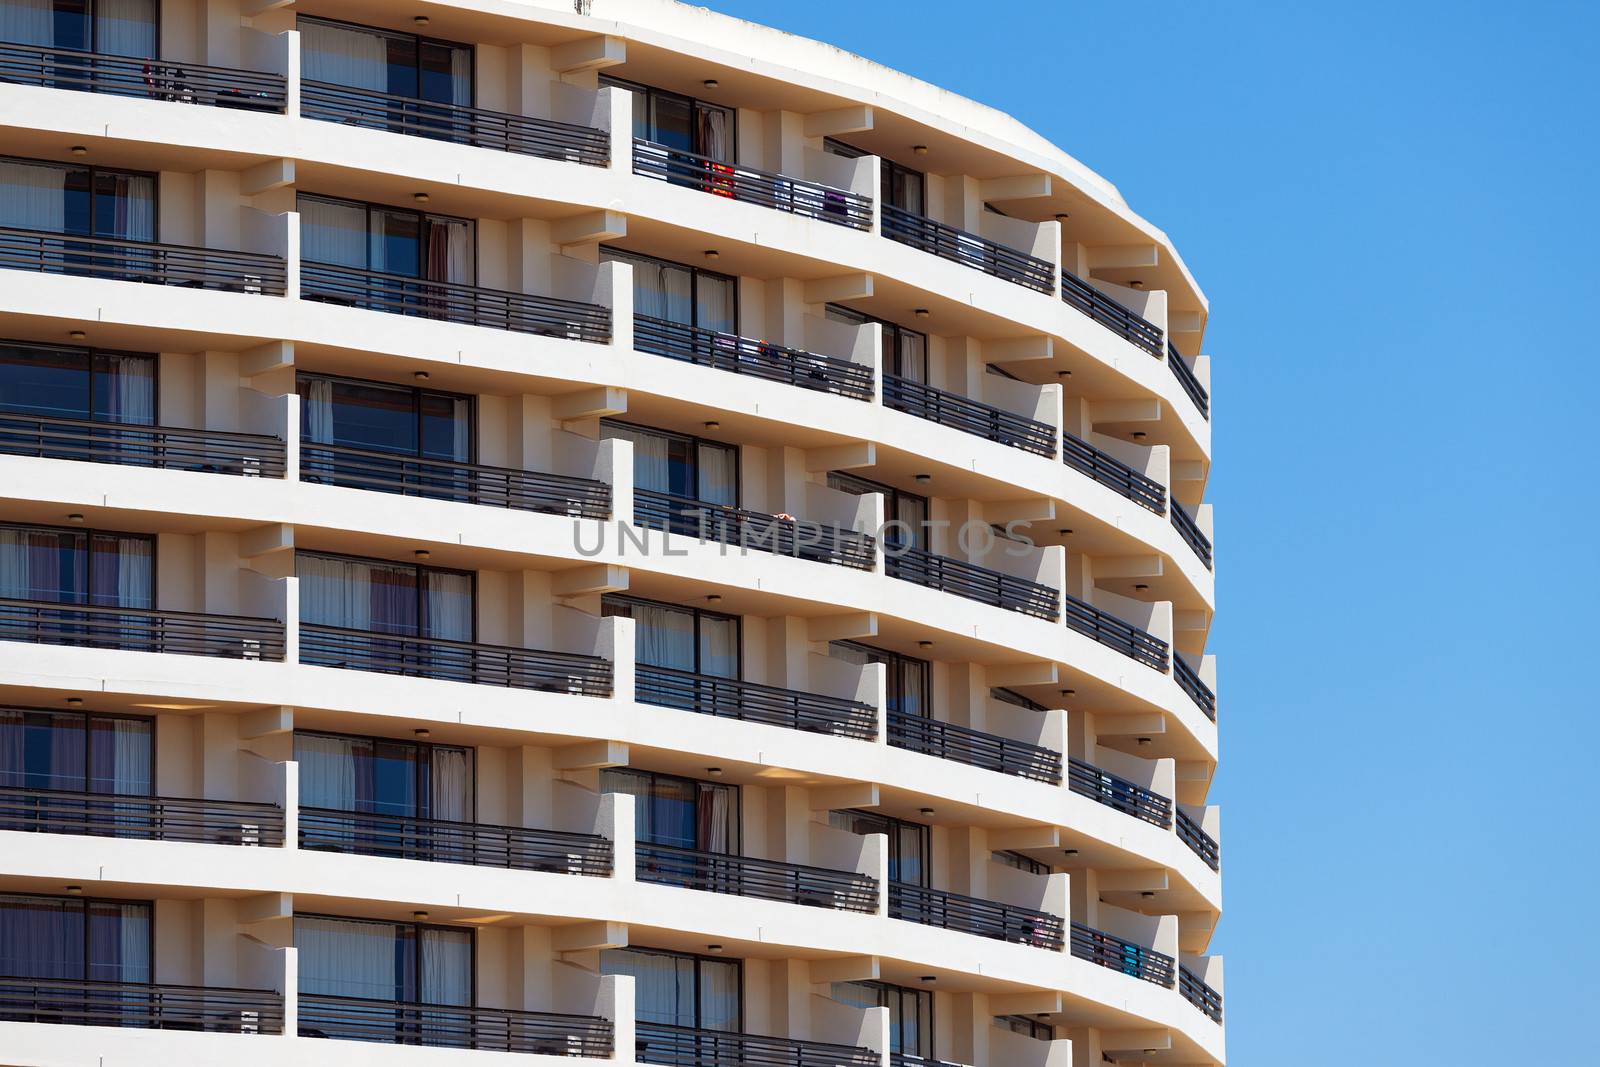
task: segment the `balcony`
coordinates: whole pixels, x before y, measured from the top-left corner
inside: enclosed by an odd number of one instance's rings
[[[866,703],[640,663],[636,668],[637,700],[641,703],[805,731],[866,740],[877,738],[876,710]]]
[[[633,143],[633,173],[679,186],[697,189],[714,195],[859,230],[871,228],[872,202],[868,196],[806,180],[722,161],[637,138]]]
[[[77,51],[7,42],[0,44],[0,83],[20,84],[142,99],[177,102],[241,110],[282,114],[286,107],[286,78],[278,74]]]
[[[876,913],[879,889],[876,879],[859,873],[640,842],[637,847],[636,876],[639,881],[752,898],[869,914]]]
[[[1171,800],[1077,758],[1069,758],[1068,786],[1071,791],[1114,809],[1167,830],[1173,823],[1173,806]]]
[[[699,365],[869,402],[872,397],[872,368],[852,361],[704,329],[646,315],[635,315],[635,347],[638,351]]]
[[[957,430],[1041,456],[1054,456],[1056,449],[1056,430],[1053,426],[954,393],[886,373],[883,377],[883,402],[885,406]]]
[[[635,1029],[637,1046],[635,1063],[668,1067],[829,1067],[879,1067],[880,1053],[856,1046],[752,1035],[729,1031],[706,1030],[663,1023],[639,1021]]]
[[[1065,621],[1069,628],[1163,673],[1169,668],[1169,643],[1068,594],[1064,598],[1066,609]]]
[[[923,716],[892,713],[888,717],[888,741],[892,746],[1006,774],[1059,785],[1062,775],[1061,754],[1047,748]]]
[[[702,541],[730,545],[862,570],[872,570],[877,553],[873,537],[843,528],[838,524],[814,523],[721,505],[649,490],[634,489],[634,521],[639,526],[697,538]]]
[[[25,832],[230,845],[280,847],[284,841],[284,811],[276,805],[222,800],[170,798],[0,786],[0,831]]]
[[[945,1061],[906,1053],[890,1052],[889,1057],[889,1067],[965,1067],[950,1061]]]
[[[999,243],[892,205],[883,204],[881,225],[884,237],[1042,293],[1053,293],[1055,286],[1055,267],[1049,262]]]
[[[1173,373],[1204,419],[1209,420],[1209,395],[1188,363],[1174,345],[1169,341],[1167,347],[1167,361]]]
[[[1164,338],[1162,330],[1119,302],[1070,272],[1062,270],[1062,298],[1066,303],[1087,315],[1098,323],[1159,359]]]
[[[1181,995],[1215,1022],[1222,1023],[1222,995],[1207,984],[1197,975],[1187,967],[1179,964],[1178,987]]]
[[[194,655],[236,659],[281,661],[285,654],[285,629],[283,623],[273,619],[11,599],[0,599],[0,640],[169,654]]]
[[[1193,851],[1214,871],[1220,871],[1220,848],[1215,839],[1205,832],[1195,820],[1179,809],[1176,814],[1176,831],[1180,840]]]
[[[1170,956],[1075,921],[1071,923],[1071,950],[1072,956],[1169,989],[1174,985],[1175,960]]]
[[[144,426],[13,413],[0,413],[0,453],[19,456],[258,477],[283,477],[285,473],[285,444],[278,437],[211,430]]]
[[[1163,514],[1166,509],[1166,491],[1159,483],[1076,436],[1062,432],[1063,460],[1065,464],[1158,515]]]
[[[450,282],[429,280],[326,263],[303,261],[301,267],[301,294],[304,299],[390,313],[502,330],[604,344],[611,338],[610,310],[595,304]]]
[[[197,289],[278,296],[286,293],[286,264],[281,257],[264,254],[8,227],[0,227],[0,269],[60,274]]]
[[[449,500],[494,507],[576,517],[604,519],[610,515],[611,489],[600,481],[346,447],[301,442],[301,476],[302,481],[440,500]]]
[[[1174,655],[1172,659],[1174,677],[1179,686],[1212,722],[1216,722],[1216,698],[1214,692],[1202,681],[1197,673],[1181,655]]]
[[[1064,947],[1064,924],[1061,918],[1043,911],[899,882],[890,882],[889,913],[891,917],[924,925],[967,933],[982,937],[1058,951]]]
[[[0,1021],[194,1031],[235,1034],[282,1034],[284,1026],[284,1005],[282,995],[274,991],[148,983],[129,983],[80,979],[56,979],[0,977]]]
[[[306,80],[301,85],[301,115],[310,118],[504,152],[604,167],[609,163],[609,138],[605,131],[586,126],[522,116],[468,106],[426,101],[363,88]]]
[[[885,569],[889,576],[986,604],[1055,622],[1060,618],[1057,591],[1049,586],[964,561],[903,545],[890,545],[885,550]]]
[[[605,877],[612,872],[612,843],[597,835],[331,809],[301,807],[299,814],[299,843],[303,849],[392,858],[521,870]]]
[[[612,1022],[595,1016],[558,1014],[498,1008],[410,1003],[301,992],[298,998],[298,1031],[300,1036],[424,1046],[606,1059],[612,1055],[614,1042]]]
[[[1195,553],[1208,570],[1213,570],[1212,546],[1210,541],[1200,529],[1191,515],[1190,515],[1175,498],[1171,502],[1171,522],[1181,537]]]
[[[445,639],[386,634],[303,622],[300,627],[300,661],[304,664],[494,686],[602,697],[612,695],[612,664],[598,657]]]

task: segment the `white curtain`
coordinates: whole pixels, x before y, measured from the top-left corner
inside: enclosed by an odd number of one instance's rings
[[[65,229],[65,197],[66,169],[18,162],[0,161],[0,226],[60,232]]]
[[[29,538],[25,531],[0,528],[0,597],[15,599],[32,599],[28,548]]]
[[[333,382],[322,379],[310,379],[306,381],[307,389],[305,401],[305,420],[307,435],[313,444],[331,444],[334,439]]]
[[[117,980],[126,983],[143,983],[152,980],[150,950],[151,946],[149,906],[142,904],[117,905],[120,916],[119,926],[120,938],[120,974]]]
[[[153,607],[152,562],[152,542],[143,538],[119,538],[117,542],[117,607],[148,609]]]
[[[698,847],[709,852],[727,854],[731,852],[730,818],[730,801],[731,789],[727,786],[700,784],[698,788],[697,805],[697,833]]]
[[[738,502],[737,469],[737,455],[734,449],[712,445],[699,445],[697,451],[697,497],[701,501],[735,507]]]
[[[367,265],[367,212],[363,206],[335,202],[302,195],[296,203],[301,216],[302,256],[307,261],[366,269]]]
[[[470,754],[464,750],[440,747],[431,750],[431,781],[430,804],[432,818],[461,822],[469,821],[471,817],[471,785]]]
[[[603,974],[631,975],[635,978],[635,1016],[638,1021],[687,1026],[696,1026],[693,979],[694,964],[692,960],[663,954],[624,949],[614,949],[601,952],[601,970]]]
[[[119,176],[115,178],[115,215],[108,230],[97,210],[95,221],[95,232],[138,241],[153,241],[155,237],[155,190],[154,179],[148,176]]]
[[[295,760],[299,763],[299,802],[306,806],[346,811],[355,810],[357,793],[354,743],[351,739],[296,733],[294,739]]]
[[[421,975],[420,1001],[429,1004],[466,1006],[472,1002],[472,950],[470,934],[463,930],[421,929],[419,940]]]
[[[926,337],[922,334],[912,331],[898,331],[898,376],[913,382],[927,383]]]
[[[633,443],[635,488],[659,492],[667,492],[670,485],[670,470],[668,440],[661,435],[638,430],[630,427],[604,424],[602,428],[602,438],[625,440]]]
[[[473,102],[472,67],[472,54],[468,49],[458,48],[452,50],[451,57],[452,91],[452,103],[461,106],[471,106]]]
[[[696,312],[695,323],[699,328],[725,333],[736,333],[735,283],[733,279],[700,274],[696,291]]]
[[[738,625],[735,619],[722,619],[702,616],[700,622],[700,673],[725,678],[737,678],[739,671]]]
[[[728,124],[729,114],[726,109],[701,106],[697,107],[700,141],[699,154],[720,162],[731,163],[731,146],[728,134]]]
[[[730,961],[701,961],[699,983],[699,995],[700,1027],[707,1030],[735,1031],[739,1028],[741,991],[739,987],[739,968]]]
[[[122,356],[115,359],[117,408],[115,421],[126,424],[153,425],[155,421],[154,402],[154,361],[146,357],[132,356]]]
[[[362,562],[305,554],[297,557],[297,573],[299,577],[301,616],[303,622],[367,631],[371,625],[371,565]]]
[[[157,53],[155,0],[94,0],[95,28],[95,50],[100,53],[141,58],[154,58]]]
[[[693,277],[688,270],[643,257],[606,253],[604,260],[630,263],[633,267],[636,314],[643,315],[689,325],[694,322],[693,289]]]
[[[458,641],[471,641],[473,634],[473,614],[472,581],[470,574],[428,571],[423,574],[426,603],[425,636]]]
[[[305,917],[295,917],[294,938],[299,957],[299,990],[304,993],[350,996],[394,1001],[398,994],[396,982],[398,941],[394,924]]]
[[[470,444],[471,427],[470,418],[470,401],[464,398],[457,398],[452,403],[452,416],[454,420],[454,431],[452,445],[453,459],[460,462],[467,462],[471,459]]]
[[[695,665],[695,636],[694,619],[690,613],[651,605],[633,604],[632,615],[635,621],[636,651],[639,662],[649,665],[692,671]]]
[[[144,796],[151,794],[150,774],[152,763],[150,723],[142,720],[112,719],[113,775],[112,792],[122,795]]]
[[[52,0],[0,0],[0,41],[39,46],[50,46],[54,41],[53,26]]]
[[[302,19],[298,25],[301,36],[303,75],[304,79],[379,91],[388,90],[387,38],[374,33]]]

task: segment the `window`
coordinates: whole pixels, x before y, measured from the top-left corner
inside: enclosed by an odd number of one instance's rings
[[[472,46],[300,15],[295,24],[301,35],[303,76],[307,81],[324,82],[441,104],[471,106],[474,101],[474,54]]]
[[[381,383],[303,374],[298,377],[298,391],[301,398],[301,431],[303,440],[363,450],[470,463],[473,457],[473,408],[472,397]]]
[[[0,524],[0,598],[138,609],[153,609],[155,539],[148,535],[70,530]]]
[[[887,710],[891,714],[932,718],[932,694],[929,662],[923,660],[851,641],[833,641],[829,647],[829,655],[833,658],[860,665],[879,663],[886,665]]]
[[[1044,1041],[1054,1040],[1054,1027],[1049,1023],[1020,1015],[994,1016],[994,1025],[999,1028],[1037,1040]]]
[[[304,915],[294,917],[294,942],[299,954],[299,991],[303,994],[320,994],[394,1002],[462,1006],[474,1003],[474,944],[471,930],[441,926]]]
[[[640,1022],[732,1032],[742,1029],[742,968],[739,961],[642,948],[608,949],[600,953],[601,974],[632,975],[635,979],[635,1017]],[[641,1054],[648,1038],[641,1034]]]
[[[733,109],[697,100],[691,97],[601,75],[600,86],[626,89],[633,95],[633,136],[667,148],[690,153],[723,163],[732,163],[735,159],[735,113]]]
[[[300,803],[308,807],[416,818],[468,822],[474,818],[474,753],[472,748],[298,731],[294,735],[294,757],[300,767]]]
[[[925,178],[923,173],[884,158],[881,162],[881,195],[883,203],[918,216],[925,215]]]
[[[475,641],[475,576],[469,572],[300,551],[296,556],[301,622],[366,632],[462,641]]]
[[[735,507],[739,504],[739,480],[738,451],[736,447],[677,433],[603,419],[600,426],[601,438],[627,440],[633,442],[635,489],[678,497],[688,501]],[[686,527],[681,532],[695,532],[698,528],[692,517],[685,517]]]
[[[137,58],[155,58],[157,54],[157,0],[0,0],[0,40],[22,44]],[[57,62],[62,65],[70,57],[58,57]]]
[[[147,983],[151,982],[152,939],[151,907],[150,903],[10,894],[0,895],[0,975],[20,978],[88,980],[121,983]],[[0,1003],[0,1019],[6,1018],[7,1005]],[[14,1005],[26,1015],[27,1004]]]
[[[629,618],[635,621],[637,661],[642,664],[725,678],[739,678],[741,673],[740,619],[736,616],[617,595],[606,595],[601,602],[603,615]]]
[[[834,1000],[862,1009],[884,1007],[889,1008],[890,1052],[933,1059],[933,996],[931,991],[908,988],[877,981],[834,982],[830,992]]]
[[[1008,688],[995,687],[990,689],[990,697],[996,701],[1034,712],[1044,712],[1048,710],[1044,705]]]
[[[639,842],[727,855],[738,855],[740,851],[739,787],[632,769],[605,769],[600,776],[601,792],[635,796],[636,838]]]
[[[876,323],[883,332],[884,366],[885,373],[909,381],[922,384],[928,384],[928,341],[926,333],[910,330],[888,321],[875,318],[841,305],[829,304],[825,306],[825,316],[832,321],[856,325]]]
[[[133,425],[153,425],[156,420],[156,359],[152,356],[20,343],[0,344],[0,412]]]
[[[852,809],[830,811],[828,825],[860,835],[880,833],[887,835],[889,847],[889,876],[892,881],[927,888],[930,884],[931,835],[928,827],[877,813]]]
[[[830,488],[855,495],[882,494],[885,498],[885,511],[886,527],[882,534],[885,545],[927,550],[928,510],[927,498],[851,474],[835,471],[828,474],[827,484]]]
[[[991,852],[992,861],[1003,866],[1035,875],[1046,876],[1051,872],[1048,866],[1019,852],[1007,850]]]
[[[154,758],[152,720],[133,717],[19,708],[0,708],[0,787],[137,796],[151,796]],[[0,828],[15,828],[0,822]]]
[[[425,280],[471,285],[476,279],[475,226],[471,220],[303,193],[297,197],[297,208],[301,215],[302,257],[307,261]]]
[[[737,279],[731,276],[603,246],[600,250],[600,262],[622,262],[632,265],[635,300],[635,312],[639,315],[716,332],[738,334]]]
[[[99,236],[134,241],[153,241],[156,237],[156,176],[96,167],[77,167],[25,160],[0,158],[0,226],[85,236]]]

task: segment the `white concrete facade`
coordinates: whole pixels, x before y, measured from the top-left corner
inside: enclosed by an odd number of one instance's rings
[[[149,546],[147,601],[100,592],[87,554],[76,615],[0,537],[0,899],[148,904],[149,966],[124,996],[119,1026],[91,1025],[84,975],[0,974],[0,1064],[531,1064],[571,1059],[723,1066],[703,1035],[734,1031],[777,1044],[736,1055],[763,1064],[1221,1067],[1223,960],[1207,951],[1221,908],[1220,811],[1206,799],[1218,760],[1217,663],[1205,650],[1214,607],[1206,299],[1171,243],[1102,178],[1009,117],[826,45],[667,0],[435,0],[401,9],[373,0],[154,0],[156,56],[63,76],[59,58],[0,90],[0,161],[149,177],[150,231],[85,234],[37,215],[16,185],[1,184],[0,302],[0,534],[108,533]],[[339,1034],[297,935],[297,915],[471,931],[469,1002],[396,998],[439,1028]],[[308,802],[296,737],[338,735],[471,752],[465,817],[402,815],[404,840],[329,826],[328,801]],[[33,741],[8,744],[6,711],[148,723],[148,786],[108,817],[82,789],[30,777]],[[463,48],[453,102],[345,93],[306,75],[308,18]],[[664,1048],[657,1003],[606,954],[632,947],[739,964],[736,1021]],[[465,276],[456,249],[417,238],[418,274],[367,266],[324,260],[306,195],[416,214],[419,235],[470,222]],[[456,452],[358,452],[311,381],[449,399]],[[415,630],[384,630],[371,589],[370,630],[318,616],[307,559],[379,560],[415,569]],[[637,797],[612,790],[619,769],[737,791],[721,838],[695,806],[694,885],[669,872]],[[151,413],[61,414],[33,374],[53,351],[74,368],[109,354],[148,361]],[[618,436],[617,424],[656,430],[686,452],[696,522],[799,540],[781,553],[658,529],[668,462]],[[611,250],[661,261],[731,293],[732,323],[641,304],[651,283]],[[693,667],[664,662],[629,603],[694,610]],[[693,147],[658,148],[634,118],[642,86],[690,106]],[[464,631],[443,636],[422,586],[432,572],[470,575]],[[924,997],[914,1043],[894,1008],[847,1004],[837,983],[875,982]],[[916,863],[891,834],[843,830],[846,810],[921,828]],[[515,859],[511,841],[606,857],[603,871]],[[701,617],[733,617],[732,670],[712,669]],[[909,506],[930,522],[908,555],[890,526]],[[916,203],[886,204],[884,174],[915,172]],[[206,989],[236,992],[249,1006],[190,1007]],[[29,61],[28,42],[0,40],[0,61]],[[890,659],[862,664],[839,641]]]

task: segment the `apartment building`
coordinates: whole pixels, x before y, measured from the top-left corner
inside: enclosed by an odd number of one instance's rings
[[[0,1063],[530,1065],[541,1057],[691,1067],[1096,1067],[1216,1067],[1225,1061],[1222,960],[1207,951],[1221,905],[1215,661],[1204,651],[1214,605],[1206,300],[1171,243],[1107,182],[1008,116],[825,45],[667,0],[0,0]]]

